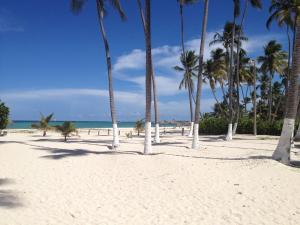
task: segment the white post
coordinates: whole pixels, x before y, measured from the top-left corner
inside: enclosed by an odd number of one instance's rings
[[[192,144],[192,149],[198,149],[199,147],[199,134],[198,136],[199,128],[199,124],[195,124],[194,127],[194,132]]]
[[[159,128],[159,123],[155,124],[155,141],[154,139],[155,143],[160,143],[160,139]]]
[[[194,123],[192,120],[190,123],[190,129],[188,137],[193,137],[194,127]]]
[[[117,124],[113,124],[113,146],[111,147],[115,148],[119,146],[119,137]]]
[[[150,154],[152,153],[151,138],[151,122],[146,122],[145,125],[145,137],[144,150],[144,154]]]
[[[226,138],[226,141],[231,141],[232,139],[232,123],[228,124],[228,130]]]

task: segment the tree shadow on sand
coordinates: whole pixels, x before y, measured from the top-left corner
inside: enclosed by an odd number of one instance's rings
[[[0,208],[14,208],[22,206],[22,205],[19,198],[17,196],[15,192],[11,190],[4,190],[3,191],[2,186],[12,184],[14,183],[14,181],[10,179],[4,178],[0,178]]]

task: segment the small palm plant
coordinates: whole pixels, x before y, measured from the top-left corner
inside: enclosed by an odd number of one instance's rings
[[[53,113],[45,117],[42,113],[41,116],[41,118],[39,122],[31,125],[32,128],[42,130],[43,132],[43,136],[46,136],[48,130],[50,130],[54,128],[48,124],[50,123],[50,122],[54,114]]]
[[[68,121],[65,122],[61,125],[59,125],[55,126],[55,127],[57,131],[62,132],[60,133],[64,136],[64,140],[65,142],[67,141],[67,137],[69,137],[71,133],[72,133],[77,131],[74,123],[72,123]]]
[[[141,133],[144,129],[144,122],[141,118],[141,120],[136,121],[135,126],[136,127],[134,127],[137,132],[138,132],[138,136],[140,136],[140,131]]]

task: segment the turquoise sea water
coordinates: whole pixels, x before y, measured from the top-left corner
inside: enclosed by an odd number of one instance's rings
[[[73,121],[75,124],[77,128],[112,128],[112,123],[108,121]],[[13,123],[7,128],[12,129],[30,129],[32,123],[37,123],[37,121],[13,121]],[[123,128],[129,128],[134,127],[135,122],[119,122],[118,125],[118,127]],[[55,125],[59,125],[63,123],[63,121],[57,121],[53,122],[50,122],[50,125],[54,126]],[[167,125],[162,125],[165,126],[174,126],[170,124],[165,124]]]

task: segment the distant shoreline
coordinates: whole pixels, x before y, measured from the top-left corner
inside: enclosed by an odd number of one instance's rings
[[[112,123],[109,121],[70,121],[74,123],[78,129],[107,129],[112,128]],[[39,122],[37,121],[23,120],[16,120],[11,124],[9,125],[7,129],[10,130],[15,130],[13,129],[20,130],[28,130],[32,129],[30,124],[37,123]],[[135,122],[118,122],[119,129],[120,128],[132,128],[135,126]],[[172,123],[164,123],[159,126],[163,127],[176,127],[176,124]],[[62,124],[65,121],[53,121],[49,124],[53,126]]]

